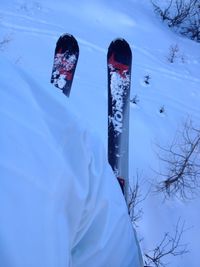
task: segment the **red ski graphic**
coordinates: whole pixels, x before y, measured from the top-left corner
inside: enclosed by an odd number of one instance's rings
[[[73,36],[68,34],[63,34],[58,40],[56,46],[54,58],[53,68],[51,78],[51,83],[52,83],[57,87],[62,90],[65,95],[69,96],[72,84],[75,71],[79,55],[79,49],[78,44],[76,40]]]
[[[109,59],[108,63],[111,68],[119,73],[121,77],[126,78],[126,75],[125,75],[129,69],[129,66],[119,62],[115,60],[114,52]]]

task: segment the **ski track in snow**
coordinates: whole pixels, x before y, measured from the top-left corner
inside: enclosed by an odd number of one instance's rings
[[[28,33],[36,35],[47,36],[55,37],[58,35],[54,32],[56,31],[49,31],[43,30],[36,28],[31,27],[30,29],[30,27],[26,27],[19,25],[14,25],[11,23],[9,23],[3,22],[2,25],[3,26],[6,28],[10,29],[8,30],[13,30],[17,31],[21,33],[23,32],[24,33]]]
[[[21,19],[21,18],[25,20],[21,26],[20,22],[18,25],[11,22],[8,22],[2,21],[0,25],[9,30],[12,30],[17,31],[21,33],[28,33],[34,35],[47,36],[52,37],[57,40],[58,36],[60,36],[61,33],[65,32],[64,28],[59,26],[58,25],[49,23],[44,20],[42,20],[34,19],[25,15],[21,15],[9,12],[5,13],[4,11],[3,15],[16,16],[16,17]],[[107,50],[97,45],[96,44],[83,39],[76,36],[76,38],[81,45],[89,47],[91,49],[99,52],[105,54],[107,53]],[[32,23],[39,24],[38,27],[32,27],[24,26],[25,23],[26,25],[26,20]],[[53,30],[46,30],[44,26],[47,26],[54,29]],[[55,30],[56,27],[57,30]]]
[[[149,65],[145,65],[135,64],[136,67],[144,71],[144,69],[149,69],[147,70],[157,74],[161,74],[166,77],[171,79],[184,80],[182,79],[193,82],[198,83],[200,82],[200,79],[195,77],[193,77],[190,75],[184,74],[180,72],[181,73],[178,73],[172,70],[166,69],[168,68],[164,68],[158,67],[160,68],[155,68]]]
[[[36,36],[47,36],[56,40],[61,33],[65,31],[63,27],[57,24],[49,23],[44,17],[43,19],[39,18],[35,15],[30,16],[25,14],[21,14],[19,9],[17,12],[5,11],[0,10],[1,25],[6,29],[18,32],[21,34],[25,33]],[[139,54],[143,57],[146,57],[146,63],[141,64],[136,62],[134,63],[135,69],[141,72],[144,72],[144,70],[151,73],[151,75],[156,77],[159,76],[163,78],[171,81],[175,80],[185,82],[182,80],[189,81],[195,83],[200,83],[200,79],[192,76],[186,73],[178,72],[173,70],[174,66],[163,62],[150,51],[146,47],[145,49],[134,45],[131,45],[132,50]],[[158,100],[162,94],[162,98],[166,93],[166,97],[163,101],[164,104],[167,103],[167,108],[175,108],[178,112],[183,113],[186,109],[190,113],[199,114],[199,109],[195,107],[195,106],[191,108],[189,104],[178,98],[174,99],[165,92],[157,93],[156,98],[154,94],[150,95],[145,92],[140,92],[140,96],[141,95],[143,106],[146,101],[153,102],[155,106],[159,107],[162,103]],[[105,56],[108,50],[92,42],[87,41],[80,36],[76,36],[77,40],[79,44],[92,50],[101,53]],[[13,17],[15,20],[15,24],[12,23]],[[133,91],[135,91],[134,84],[133,86]],[[196,95],[193,91],[193,96]],[[184,71],[187,72],[186,68]],[[90,85],[88,83],[88,88]],[[164,51],[163,56],[164,58]]]
[[[91,48],[92,49],[102,53],[105,54],[107,53],[107,49],[103,49],[103,48],[99,46],[94,44],[94,43],[89,42],[80,38],[77,38],[78,42],[83,45]]]
[[[0,25],[7,29],[17,31],[21,33],[28,33],[34,35],[48,36],[57,39],[61,33],[65,32],[64,28],[56,24],[49,23],[44,19],[34,18],[30,16],[22,14],[13,12],[5,11],[0,10],[0,16],[2,21],[1,21]],[[148,60],[150,60],[151,64],[142,65],[137,63],[134,64],[136,68],[142,70],[146,69],[157,74],[161,74],[166,77],[172,79],[177,79],[181,80],[183,79],[194,82],[200,83],[200,78],[192,77],[188,74],[178,73],[172,70],[165,64],[155,56],[148,49],[143,49],[137,46],[131,45],[132,50],[134,50],[143,55],[147,57]],[[80,44],[98,52],[105,54],[107,53],[107,48],[104,49],[100,46],[96,45],[96,44],[83,39],[81,37],[75,36]],[[10,16],[11,20],[14,17],[20,20],[24,20],[18,24],[13,24],[12,22],[8,22]],[[163,65],[163,69],[162,67],[157,68],[152,66],[152,61],[160,65]],[[34,24],[38,24],[38,27],[33,27],[23,26],[28,23]],[[52,30],[45,30],[46,26],[52,28]],[[6,18],[7,22],[5,20]],[[23,23],[23,25],[20,24]]]
[[[20,34],[23,33],[40,36],[46,36],[51,37],[56,40],[61,32],[65,32],[64,28],[56,24],[50,23],[44,19],[39,18],[26,15],[19,12],[14,12],[4,11],[0,10],[0,16],[2,17],[1,24],[4,28],[10,30],[19,32]],[[164,78],[172,80],[185,80],[196,83],[200,83],[200,79],[197,78],[185,73],[184,76],[182,72],[178,73],[172,70],[168,65],[163,62],[151,52],[147,48],[145,49],[132,45],[131,48],[141,55],[146,57],[146,61],[152,64],[145,63],[141,64],[137,63],[134,63],[135,68],[143,72],[145,69],[153,75],[157,76],[161,76]],[[185,109],[198,114],[199,110],[194,107],[192,109],[183,101],[174,100],[167,95],[167,99],[163,102],[172,103],[170,104],[181,112],[184,112]],[[79,44],[86,47],[103,54],[106,55],[107,49],[97,45],[84,39],[79,36],[76,36]],[[149,96],[145,93],[141,94],[145,102],[146,101],[154,101],[155,105],[159,105],[158,101],[156,100],[154,95]],[[19,22],[14,24],[12,22],[8,22],[13,20],[13,17]],[[156,67],[156,65],[163,66],[161,67]],[[30,23],[30,27],[26,25]],[[37,27],[33,27],[34,24]],[[49,27],[49,30],[45,29]]]
[[[147,69],[152,72],[161,74],[171,79],[175,78],[181,80],[185,79],[186,80],[199,83],[200,81],[200,79],[192,76],[188,74],[183,74],[182,72],[178,73],[170,69],[170,64],[172,63],[164,63],[150,52],[147,50],[132,46],[132,49],[135,49],[139,53],[148,57],[151,61],[151,66],[150,64],[142,65],[137,63],[133,64],[136,65],[134,66],[144,71],[144,69]],[[163,67],[155,68],[157,67],[152,67],[152,59],[153,61],[153,62],[159,65],[163,65]],[[185,63],[185,66],[187,66],[187,63]],[[185,71],[188,72],[187,68]]]
[[[59,26],[57,25],[46,22],[46,20],[37,18],[37,19],[32,17],[29,15],[19,14],[21,13],[8,12],[0,10],[0,16],[5,19],[5,18],[8,19],[10,17],[13,21],[13,17],[20,19],[21,19],[32,22],[37,23],[46,24],[44,25],[53,26]]]

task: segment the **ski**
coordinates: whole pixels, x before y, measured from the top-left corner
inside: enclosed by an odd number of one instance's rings
[[[58,40],[56,44],[52,73],[51,78],[51,83],[55,85],[58,88],[62,90],[65,95],[69,97],[73,80],[74,75],[79,55],[79,47],[77,41],[72,35],[68,34],[63,34]]]
[[[107,58],[108,82],[108,160],[113,170],[113,171],[119,182],[123,193],[127,202],[128,202],[129,186],[129,119],[130,89],[131,79],[131,75],[132,53],[129,44],[123,39],[117,39],[112,41],[108,49]]]

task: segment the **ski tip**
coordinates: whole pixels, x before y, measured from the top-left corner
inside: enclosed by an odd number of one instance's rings
[[[117,38],[115,39],[111,42],[109,46],[108,51],[110,50],[121,51],[126,51],[130,53],[131,55],[131,49],[129,43],[123,38]]]
[[[79,48],[78,43],[76,39],[73,35],[68,33],[63,33],[65,34],[62,34],[59,38],[57,42],[57,50],[60,47],[65,47],[66,45],[66,49],[68,47],[70,47],[77,52],[79,51]]]
[[[62,36],[67,36],[65,35],[72,37],[70,36],[74,36],[71,34],[66,32],[61,35]]]
[[[61,38],[68,38],[66,37],[71,38],[75,39],[75,37],[71,34],[67,33],[63,33],[60,37]]]
[[[129,43],[123,38],[116,38],[112,41],[113,43],[118,42],[124,42]]]
[[[132,52],[129,44],[125,39],[121,38],[116,38],[110,43],[107,54],[107,60],[111,59],[110,58],[114,53],[114,56],[115,60],[125,64],[130,64],[132,60]]]
[[[130,47],[129,43],[123,38],[117,38],[113,40],[110,45],[111,46],[115,45],[116,46],[117,45],[122,46],[122,45]]]

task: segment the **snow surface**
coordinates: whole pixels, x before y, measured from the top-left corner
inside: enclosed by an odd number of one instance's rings
[[[0,94],[1,100],[1,150],[3,154],[0,160],[1,171],[0,188],[0,206],[1,222],[0,226],[1,240],[1,250],[0,259],[1,265],[6,267],[45,266],[81,266],[142,266],[136,238],[128,214],[126,205],[119,186],[107,161],[104,150],[98,138],[87,130],[77,117],[68,109],[66,100],[58,89],[51,94],[51,90],[45,91],[41,84],[35,84],[29,78],[29,74],[11,65],[2,58],[0,67],[9,71],[1,75],[1,89]],[[12,79],[8,79],[11,74]]]
[[[59,132],[55,130],[57,124],[56,120],[50,118],[38,104],[47,105],[47,110],[51,109],[54,114],[60,114],[59,104],[54,110],[55,103],[59,102],[63,109],[66,104],[68,109],[76,113],[86,125],[97,134],[106,148],[107,142],[107,80],[106,57],[107,49],[111,41],[117,37],[125,38],[132,48],[133,56],[131,97],[138,96],[139,100],[138,106],[131,104],[130,117],[130,170],[130,179],[134,181],[137,173],[142,174],[144,195],[155,180],[155,171],[160,167],[156,153],[156,144],[166,145],[171,142],[182,123],[189,117],[198,125],[200,117],[200,78],[199,74],[200,64],[199,44],[193,42],[174,33],[158,20],[152,10],[150,0],[128,0],[124,1],[88,0],[68,1],[60,0],[56,1],[48,0],[39,1],[13,0],[7,1],[1,0],[0,13],[0,35],[1,77],[0,81],[2,100],[7,91],[11,93],[9,109],[1,100],[1,110],[10,120],[17,121],[21,128],[12,127],[6,130],[7,136],[2,151],[0,161],[5,170],[21,177],[26,172],[34,174],[28,183],[32,184],[32,179],[45,169],[45,173],[42,181],[35,181],[42,190],[48,172],[50,177],[57,173],[60,165],[64,166],[63,159],[59,151],[55,150],[55,140],[61,136],[64,143],[65,133],[65,126]],[[188,230],[184,233],[182,243],[188,244],[189,253],[179,257],[170,257],[165,260],[171,267],[199,267],[198,258],[200,234],[200,218],[198,213],[200,205],[199,197],[185,203],[177,200],[163,201],[162,195],[152,193],[142,202],[143,210],[143,215],[138,224],[137,232],[141,240],[142,251],[147,252],[162,240],[164,232],[172,232],[179,218],[184,221]],[[80,55],[69,101],[49,83],[52,67],[55,44],[59,36],[67,31],[78,39]],[[28,134],[24,135],[24,128],[30,133],[41,135],[48,146],[45,150],[38,151]],[[167,60],[170,45],[179,45],[179,56],[172,65]],[[44,157],[49,157],[49,164],[43,167],[30,165],[27,162],[38,162],[41,158],[41,165],[48,163],[43,161]],[[144,81],[144,75],[151,75],[150,84],[146,85]],[[24,109],[23,101],[29,103],[32,98],[31,109]],[[13,202],[21,201],[19,194],[15,195],[12,190]],[[27,214],[32,201],[28,189]],[[77,155],[72,155],[70,162],[77,165]],[[4,195],[9,189],[10,184],[8,180],[4,185]],[[20,235],[19,229],[15,223],[12,231]],[[46,123],[45,119],[50,120],[47,124],[51,127],[43,133]],[[159,110],[162,106],[166,107],[164,114],[160,114]],[[24,144],[24,139],[26,144],[30,144],[31,155]],[[12,151],[13,143],[16,150],[12,155],[5,152]],[[8,125],[1,115],[1,125]],[[9,247],[1,242],[1,246],[8,251]],[[22,161],[22,155],[27,158],[25,166]],[[42,115],[42,120],[35,116],[35,112]],[[43,232],[42,226],[38,226],[39,234]],[[20,91],[20,102],[17,94],[16,89]],[[92,149],[99,149],[96,142]],[[49,180],[50,185],[53,189],[53,180]],[[114,188],[109,188],[111,196]],[[48,94],[48,102],[44,101]],[[55,133],[54,139],[50,133]],[[32,238],[36,233],[30,233]],[[51,157],[53,151],[55,156]],[[6,62],[11,61],[11,65]],[[11,242],[13,237],[11,232]]]

